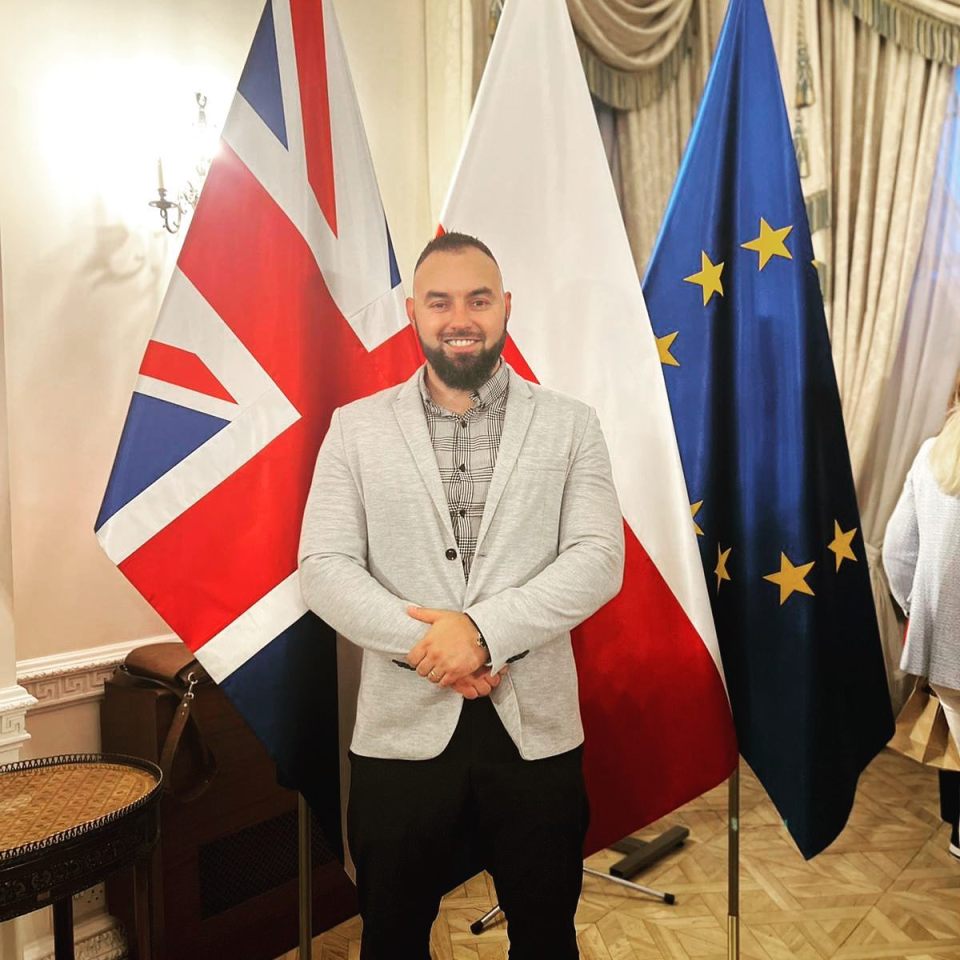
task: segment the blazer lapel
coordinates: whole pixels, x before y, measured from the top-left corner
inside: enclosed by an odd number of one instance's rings
[[[479,552],[508,480],[515,466],[534,412],[534,395],[526,381],[511,368],[504,423],[496,463],[484,507],[476,548]]]
[[[423,369],[422,365],[400,390],[393,404],[393,409],[403,436],[410,449],[419,472],[440,520],[449,536],[450,542],[454,541],[453,531],[441,478],[426,422],[419,382]]]

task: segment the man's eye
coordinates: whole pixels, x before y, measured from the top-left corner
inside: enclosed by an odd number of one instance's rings
[[[472,305],[476,308],[483,308],[489,305],[489,301],[485,300],[475,300]]]

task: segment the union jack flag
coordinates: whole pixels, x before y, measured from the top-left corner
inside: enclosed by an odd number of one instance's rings
[[[331,843],[338,844],[340,815],[336,643],[333,633],[306,609],[296,578],[300,523],[317,452],[334,408],[407,378],[420,359],[404,315],[402,287],[331,0],[267,0],[224,130],[219,154],[212,165],[142,364],[95,530],[106,553],[195,654],[270,750],[286,783],[303,791],[320,817]]]

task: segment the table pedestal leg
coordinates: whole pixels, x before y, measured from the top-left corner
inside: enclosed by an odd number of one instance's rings
[[[54,902],[53,907],[54,929],[54,944],[55,960],[75,960],[74,945],[73,914],[72,897],[68,895]]]
[[[150,899],[150,883],[151,861],[149,856],[136,859],[134,873],[135,895],[135,919],[136,929],[135,960],[152,960],[151,935],[151,925],[152,915]]]

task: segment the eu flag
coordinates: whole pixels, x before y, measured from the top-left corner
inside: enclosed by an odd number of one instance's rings
[[[774,50],[762,0],[731,0],[708,81],[643,287],[658,343],[704,568],[708,581],[741,753],[759,777],[803,855],[808,859],[827,847],[842,830],[852,806],[859,774],[893,734],[893,723],[836,381],[800,181]]]

